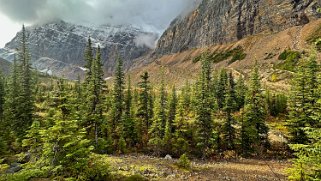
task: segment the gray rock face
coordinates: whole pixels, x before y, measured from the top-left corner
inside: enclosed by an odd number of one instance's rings
[[[29,27],[26,29],[32,61],[32,66],[43,72],[48,72],[54,75],[67,78],[74,79],[80,74],[80,75],[84,73],[84,69],[82,68],[85,64],[83,56],[88,37],[91,37],[94,47],[100,46],[102,50],[102,59],[104,66],[106,76],[112,74],[115,66],[115,61],[117,54],[123,58],[125,68],[128,68],[133,62],[131,61],[150,50],[148,47],[139,45],[135,42],[138,36],[153,36],[156,40],[156,35],[150,33],[144,32],[139,29],[129,26],[113,26],[105,25],[94,27],[89,27],[71,24],[63,21],[56,21],[56,22],[45,24],[45,25]],[[20,31],[15,38],[11,42],[7,43],[4,49],[0,50],[0,57],[7,59],[12,60],[14,56],[11,56],[15,49],[19,47],[19,37],[21,33]]]
[[[158,41],[157,49],[155,51],[156,55],[161,55],[180,52],[192,48],[221,44],[238,40],[244,37],[264,32],[278,32],[293,26],[302,25],[320,17],[320,13],[317,13],[321,3],[321,0],[203,0],[199,7],[196,10],[186,17],[180,17],[173,21],[171,25]]]

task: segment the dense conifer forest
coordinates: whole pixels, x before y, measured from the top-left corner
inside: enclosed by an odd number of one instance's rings
[[[20,39],[20,47],[9,76],[0,75],[0,180],[29,180],[33,178],[49,178],[55,180],[126,180],[109,173],[109,162],[102,159],[106,155],[128,155],[136,153],[158,157],[170,156],[178,159],[178,166],[187,169],[191,167],[190,160],[196,159],[205,160],[235,158],[252,158],[265,159],[274,158],[291,159],[293,163],[287,171],[289,180],[321,180],[321,111],[320,68],[313,50],[304,58],[304,63],[297,67],[292,79],[290,92],[285,93],[269,90],[261,84],[258,64],[254,67],[249,77],[237,76],[228,70],[212,71],[211,56],[204,53],[200,58],[202,69],[196,82],[188,82],[182,87],[168,86],[168,80],[162,79],[160,86],[150,82],[148,72],[142,73],[140,82],[136,85],[131,83],[131,78],[124,73],[122,57],[116,58],[117,66],[112,84],[105,83],[100,48],[94,48],[89,37],[84,55],[86,62],[86,74],[84,80],[73,81],[48,76],[38,73],[31,68],[27,37],[24,27]],[[276,149],[269,140],[270,119],[277,119],[284,124],[288,133],[289,145],[278,146],[285,149]],[[139,176],[128,176],[133,180],[145,179]],[[12,163],[19,163],[19,167],[12,167]]]

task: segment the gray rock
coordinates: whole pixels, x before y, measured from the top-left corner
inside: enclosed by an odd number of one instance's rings
[[[153,36],[157,40],[157,35],[152,33],[146,32],[131,26],[117,26],[103,25],[95,27],[90,27],[72,24],[62,21],[56,21],[39,26],[27,27],[26,29],[28,40],[28,46],[31,54],[32,64],[37,69],[46,73],[71,79],[77,79],[78,74],[83,75],[85,70],[82,70],[85,64],[84,57],[84,51],[86,47],[88,36],[92,38],[93,47],[97,48],[98,44],[101,47],[103,64],[105,73],[109,76],[112,74],[115,67],[116,59],[118,55],[124,60],[124,65],[125,69],[129,68],[133,63],[133,60],[144,54],[151,49],[146,46],[137,44],[137,38],[144,36]],[[15,51],[19,46],[21,32],[19,32],[15,38],[11,42],[7,43],[4,49],[0,49],[0,57],[10,61],[13,61]]]
[[[5,172],[8,173],[14,173],[19,172],[22,168],[20,163],[13,163],[9,166],[11,167]]]
[[[172,157],[169,155],[167,155],[163,158],[167,160],[172,160]]]
[[[291,27],[305,24],[312,20],[319,18],[321,14],[317,10],[321,3],[321,0],[272,0],[274,1],[263,0],[203,0],[199,7],[189,15],[185,17],[179,17],[173,21],[171,25],[162,36],[158,42],[157,48],[154,53],[158,56],[180,52],[189,49],[232,42],[243,38],[244,37],[264,32],[278,32]]]

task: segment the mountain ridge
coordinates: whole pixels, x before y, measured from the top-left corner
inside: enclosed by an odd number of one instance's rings
[[[28,45],[32,60],[32,66],[42,72],[48,72],[53,75],[73,79],[77,79],[78,75],[82,76],[84,73],[84,69],[82,68],[85,64],[84,57],[83,57],[88,37],[91,37],[94,48],[101,47],[102,53],[102,59],[106,76],[111,75],[113,72],[115,65],[115,60],[118,55],[124,59],[124,64],[125,68],[129,68],[133,62],[132,61],[149,51],[151,49],[143,44],[137,44],[138,39],[141,36],[148,36],[157,38],[156,34],[141,31],[140,29],[130,26],[117,26],[103,25],[95,27],[89,27],[81,25],[77,25],[59,20],[38,26],[27,27],[26,31],[28,38]],[[0,57],[1,57],[12,62],[15,52],[19,45],[19,37],[22,32],[18,32],[16,36],[10,42],[5,45],[5,48],[0,49]]]

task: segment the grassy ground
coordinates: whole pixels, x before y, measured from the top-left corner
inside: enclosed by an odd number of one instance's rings
[[[118,175],[124,176],[135,175],[141,175],[150,180],[179,180],[212,181],[222,181],[227,180],[234,181],[273,181],[286,180],[285,170],[291,163],[284,161],[266,160],[246,159],[242,159],[230,161],[192,161],[192,166],[188,170],[180,168],[176,165],[177,160],[173,159],[169,160],[158,158],[140,155],[135,156],[131,155],[132,156],[106,156],[106,160],[110,165],[112,173]]]

